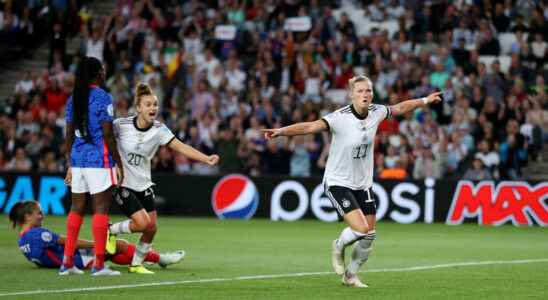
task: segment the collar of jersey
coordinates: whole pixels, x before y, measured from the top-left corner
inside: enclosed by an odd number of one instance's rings
[[[135,116],[133,119],[133,124],[134,126],[138,131],[145,132],[147,131],[153,126],[154,122],[150,123],[152,124],[146,128],[139,128],[137,124],[137,118],[139,117]]]
[[[355,109],[352,103],[351,105],[350,103],[350,107],[352,112],[355,117],[361,120],[363,120],[367,118],[367,115],[365,116],[360,115]]]
[[[26,233],[32,229],[31,227],[25,229],[21,231],[20,230],[19,237],[20,237],[24,235]]]

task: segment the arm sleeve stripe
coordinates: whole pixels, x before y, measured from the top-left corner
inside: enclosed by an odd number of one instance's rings
[[[176,137],[177,136],[173,135],[170,140],[166,143],[163,145],[167,145],[166,146],[170,144]]]
[[[322,121],[326,124],[328,132],[329,131],[331,131],[331,130],[330,126],[328,122],[325,118],[321,118]]]
[[[387,110],[387,114],[386,119],[388,119],[392,117],[392,113],[390,108],[389,106],[385,106]]]

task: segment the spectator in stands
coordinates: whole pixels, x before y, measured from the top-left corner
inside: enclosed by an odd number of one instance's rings
[[[15,156],[6,164],[4,168],[7,170],[15,171],[20,172],[30,171],[32,167],[32,163],[31,161],[26,155],[25,151],[23,147],[18,147],[15,151]]]
[[[484,180],[488,180],[492,179],[492,176],[488,169],[485,168],[481,160],[479,159],[474,159],[473,164],[472,162],[472,167],[470,168],[464,173],[463,178],[464,179],[478,181]]]
[[[64,171],[64,167],[58,161],[54,151],[48,150],[50,151],[45,152],[45,155],[39,161],[38,166],[38,170],[42,172],[53,173],[59,173]]]
[[[506,136],[501,141],[499,149],[501,161],[501,177],[504,179],[517,179],[521,174],[521,169],[527,160],[527,151],[528,145],[523,135],[519,133],[519,123],[515,120],[509,120],[506,126]]]
[[[15,89],[15,93],[24,93],[28,94],[32,91],[34,87],[34,83],[31,77],[31,73],[27,70],[22,73],[22,77],[20,81],[16,84]]]
[[[312,141],[312,136],[294,136],[289,144],[289,149],[292,153],[290,161],[290,170],[289,175],[293,176],[302,177],[309,177],[311,173],[311,167],[309,153],[308,151],[310,150]]]
[[[30,14],[25,15],[26,3],[18,6],[0,3],[0,58],[6,41],[23,41],[13,32],[44,36],[70,37],[75,28],[84,39],[83,52],[63,54],[62,40],[56,40],[50,69],[26,72],[3,108],[12,122],[17,121],[30,129],[25,112],[32,111],[32,122],[40,128],[40,144],[59,141],[59,124],[52,123],[46,110],[55,111],[65,103],[63,95],[71,93],[74,70],[81,56],[89,52],[107,62],[108,88],[115,97],[116,114],[131,114],[132,87],[139,80],[154,84],[163,107],[162,116],[181,138],[199,147],[218,147],[230,127],[233,136],[231,153],[236,148],[238,159],[247,163],[236,170],[257,174],[273,172],[267,161],[270,156],[285,157],[288,146],[255,143],[252,132],[264,125],[287,124],[306,120],[314,115],[313,111],[325,112],[335,110],[337,104],[326,97],[331,89],[345,89],[345,76],[365,65],[364,72],[377,82],[376,98],[379,102],[394,104],[403,99],[430,92],[436,87],[444,89],[444,104],[380,124],[383,134],[376,147],[376,157],[391,157],[387,152],[396,152],[395,156],[406,170],[406,161],[416,166],[421,159],[439,165],[439,171],[407,170],[407,174],[422,176],[447,176],[446,160],[452,176],[461,176],[463,163],[475,156],[473,139],[488,142],[490,151],[509,153],[512,140],[499,125],[515,118],[532,153],[543,146],[543,134],[547,136],[544,75],[543,68],[546,62],[545,21],[541,5],[530,2],[496,4],[490,9],[482,10],[482,4],[443,1],[430,4],[418,3],[415,9],[405,9],[396,1],[375,1],[363,7],[370,19],[379,20],[382,30],[375,29],[365,36],[358,19],[350,19],[346,8],[334,13],[329,3],[313,1],[308,5],[272,4],[273,10],[266,10],[256,3],[241,6],[246,1],[213,7],[207,2],[178,3],[145,0],[141,1],[121,1],[111,16],[99,16],[89,11],[74,9],[72,1],[64,10],[68,18],[59,19],[58,7],[54,4],[46,14],[38,3],[29,4]],[[36,138],[4,123],[0,131],[0,143],[6,161],[12,159],[16,148]],[[480,64],[480,54],[499,54],[498,35],[511,29],[516,32],[516,41],[510,46],[511,58],[508,72],[502,68],[502,57],[490,64]],[[309,32],[291,32],[283,29],[285,17],[309,14],[313,26]],[[213,172],[200,166],[165,153],[165,161],[158,165],[162,169],[170,169],[168,160],[183,172]],[[234,40],[221,41],[215,38],[215,26],[230,21],[238,28]],[[308,150],[311,175],[321,164],[323,143],[321,138],[312,141],[315,150]],[[385,30],[398,18],[399,28]],[[286,167],[274,171],[289,174],[289,161]],[[450,134],[451,140],[440,143],[439,138]],[[215,133],[219,123],[224,125],[217,138]],[[43,27],[45,17],[53,21]],[[443,11],[443,20],[434,17]],[[52,149],[57,156],[63,149]],[[507,170],[501,156],[501,168]],[[411,141],[400,145],[394,141]],[[398,153],[415,153],[409,157]],[[307,100],[314,101],[312,110]],[[467,152],[458,152],[463,146]]]

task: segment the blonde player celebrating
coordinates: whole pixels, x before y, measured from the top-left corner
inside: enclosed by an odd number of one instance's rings
[[[155,194],[153,189],[154,184],[151,180],[151,160],[161,145],[166,145],[171,149],[191,159],[211,165],[217,164],[219,160],[219,155],[206,155],[177,139],[169,128],[155,119],[158,113],[158,100],[148,85],[140,83],[136,90],[135,102],[137,115],[126,118],[119,118],[114,121],[114,128],[122,161],[126,171],[123,183],[114,193],[114,198],[122,210],[130,219],[113,224],[109,227],[111,235],[107,244],[107,249],[109,253],[115,249],[115,235],[121,233],[143,232],[129,268],[130,273],[153,274],[143,266],[143,261],[152,246],[152,241],[157,230],[156,225],[157,215],[154,203]],[[174,252],[173,260],[180,260],[184,255],[184,251]]]
[[[316,121],[299,123],[276,129],[263,129],[266,140],[281,136],[290,136],[312,134],[324,131],[330,131],[332,140],[324,175],[323,181],[325,192],[338,212],[349,226],[343,229],[338,239],[334,240],[332,244],[332,263],[335,273],[342,276],[343,284],[351,287],[364,288],[368,286],[361,282],[357,275],[358,271],[362,264],[366,262],[371,251],[375,236],[376,208],[371,189],[373,182],[374,140],[378,125],[383,119],[404,114],[417,108],[441,101],[440,92],[433,93],[424,98],[404,101],[392,106],[372,104],[373,96],[373,86],[371,80],[365,76],[356,76],[349,80],[350,96],[352,103],[331,113]],[[345,271],[344,256],[344,249],[351,244],[355,244],[350,262]]]

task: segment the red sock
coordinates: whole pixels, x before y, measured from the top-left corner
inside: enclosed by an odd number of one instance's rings
[[[75,251],[76,242],[79,234],[79,231],[83,221],[83,216],[72,211],[67,215],[66,232],[66,237],[64,249],[64,256],[63,263],[65,267],[73,267],[73,258]]]
[[[113,257],[112,255],[111,261],[119,265],[130,265],[132,261],[136,248],[134,244],[129,244],[127,248],[126,252],[116,253]],[[147,254],[145,258],[145,261],[149,262],[158,263],[160,257],[159,253],[153,250],[150,250]]]
[[[129,244],[126,251],[117,253],[116,254],[112,256],[111,261],[116,264],[121,265],[130,265],[132,261],[133,255],[135,252],[135,245],[131,244]]]
[[[160,259],[160,257],[159,253],[154,250],[150,250],[147,254],[145,258],[145,261],[149,262],[158,263]]]
[[[108,221],[108,215],[97,213],[93,215],[92,222],[92,231],[94,238],[94,243],[95,261],[94,265],[95,269],[101,269],[104,267],[105,251],[107,237]]]

